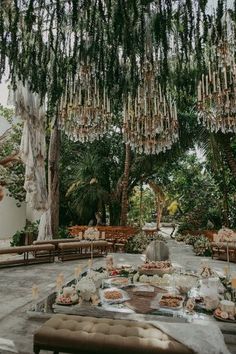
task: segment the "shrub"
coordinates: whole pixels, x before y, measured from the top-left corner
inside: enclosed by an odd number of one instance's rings
[[[59,227],[58,232],[58,238],[62,239],[69,238],[73,238],[70,234],[68,230],[68,228],[64,227]]]
[[[24,238],[26,234],[31,234],[32,238],[32,240],[36,239],[38,232],[38,227],[39,223],[38,221],[34,222],[29,222],[27,219],[25,227],[21,230],[19,230],[13,235],[12,240],[10,243],[10,244],[12,247],[17,246],[21,246],[25,244],[25,238]]]
[[[211,256],[212,251],[211,253],[210,241],[203,235],[199,235],[196,240],[194,244],[194,251],[196,255],[203,256]]]
[[[165,238],[161,235],[157,233],[155,233],[152,235],[148,235],[143,231],[141,231],[141,232],[128,239],[128,240],[125,245],[125,252],[130,253],[134,253],[138,254],[139,253],[143,253],[151,241],[156,240],[166,241],[165,240]]]

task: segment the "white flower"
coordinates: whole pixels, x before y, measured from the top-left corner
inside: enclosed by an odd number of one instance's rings
[[[93,281],[90,279],[86,277],[83,277],[78,283],[76,287],[76,289],[80,291],[80,293],[81,297],[88,301],[89,301],[92,295],[96,293],[96,287]]]
[[[147,283],[149,282],[149,277],[146,275],[141,275],[139,279],[140,282]]]

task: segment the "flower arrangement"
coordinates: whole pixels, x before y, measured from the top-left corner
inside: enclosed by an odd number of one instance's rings
[[[199,235],[201,236],[198,236],[193,246],[195,254],[201,256],[211,256],[211,252],[210,241],[203,235]]]
[[[218,237],[218,241],[221,242],[233,241],[236,240],[236,233],[232,230],[228,228],[224,227],[221,227],[223,228],[219,230],[217,235]]]
[[[76,286],[76,290],[80,292],[79,293],[82,299],[86,301],[90,301],[91,297],[96,294],[96,287],[92,279],[91,279],[87,276],[85,276],[78,282]]]
[[[87,274],[88,275],[84,278],[90,279],[94,284],[97,290],[102,284],[103,279],[109,278],[107,277],[109,276],[107,272],[99,272],[92,270]]]
[[[194,250],[195,254],[201,256],[211,256],[211,251],[210,242],[207,237],[206,237],[203,235],[192,235],[188,234],[186,235],[178,234],[175,239],[176,241],[181,242],[183,241],[184,242],[188,245],[192,245]]]

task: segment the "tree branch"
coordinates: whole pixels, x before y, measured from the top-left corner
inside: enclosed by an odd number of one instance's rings
[[[0,161],[0,165],[5,167],[6,166],[11,163],[20,162],[21,160],[18,152],[12,155],[10,155],[1,160]]]

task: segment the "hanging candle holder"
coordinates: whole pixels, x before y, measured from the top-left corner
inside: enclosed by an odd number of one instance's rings
[[[65,94],[61,101],[59,117],[60,115],[60,126],[72,140],[83,142],[91,142],[104,136],[108,130],[111,120],[112,115],[111,112],[110,100],[108,96],[106,86],[102,87],[98,84],[94,67],[91,65],[82,64],[77,77],[72,81],[68,83]]]
[[[197,94],[198,108],[198,118],[199,122],[212,132],[222,131],[223,133],[236,132],[236,75],[235,52],[235,46],[234,41],[229,39],[220,42],[218,46],[211,48],[211,53],[215,53],[213,57],[208,60],[208,72],[202,75],[201,79],[198,84]]]
[[[175,102],[173,102],[170,96],[164,93],[157,79],[156,70],[148,61],[144,66],[141,77],[136,96],[132,98],[129,93],[127,100],[124,103],[123,112],[124,124],[123,122],[124,132],[124,141],[130,143],[131,148],[139,153],[149,154],[157,154],[171,148],[172,144],[176,142],[178,138],[178,130],[177,111]]]

